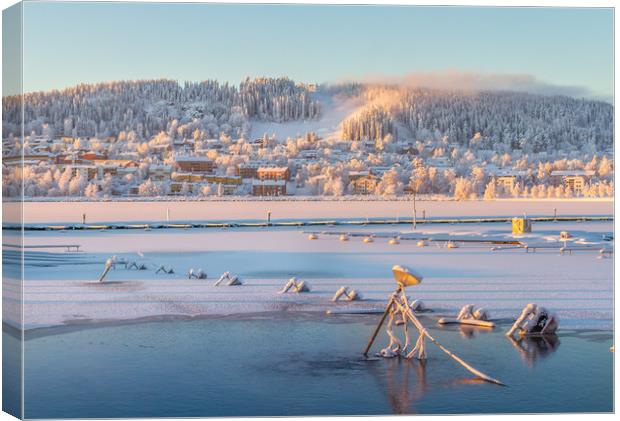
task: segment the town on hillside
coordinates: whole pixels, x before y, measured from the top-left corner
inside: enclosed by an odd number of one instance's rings
[[[613,105],[602,102],[564,97],[505,92],[466,93],[356,84],[329,86],[296,83],[287,79],[248,79],[237,87],[210,81],[183,85],[167,80],[82,85],[61,91],[23,95],[25,137],[20,137],[21,97],[3,97],[3,193],[8,197],[22,196],[32,198],[194,197],[251,196],[382,197],[429,195],[459,199],[613,197]],[[346,106],[350,107],[344,115],[333,117]]]

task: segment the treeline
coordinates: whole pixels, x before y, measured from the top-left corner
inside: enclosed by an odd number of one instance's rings
[[[50,130],[56,135],[79,136],[115,136],[122,131],[132,131],[142,138],[147,138],[167,129],[169,122],[177,119],[181,124],[197,120],[204,121],[204,125],[229,123],[231,116],[241,114],[245,117],[281,122],[291,120],[316,118],[320,113],[320,103],[312,99],[307,87],[285,78],[265,78],[247,79],[237,86],[211,81],[181,84],[171,80],[126,81],[94,84],[82,84],[75,87],[47,92],[37,92],[24,95],[24,120],[26,133],[42,133],[43,129]],[[21,100],[19,96],[3,97],[3,138],[12,133],[16,135],[21,131]]]
[[[347,119],[342,122],[342,138],[355,141],[366,140],[373,140],[371,141],[381,140],[389,134],[393,136],[397,135],[396,128],[388,110],[378,106],[370,106],[372,107],[362,109],[358,114]]]
[[[499,153],[511,153],[518,150],[526,154],[564,150],[580,150],[590,153],[610,149],[613,145],[613,105],[603,102],[559,96],[544,96],[525,93],[505,92],[480,92],[474,93],[402,88],[385,86],[366,86],[366,98],[380,97],[371,107],[343,124],[342,137],[349,140],[379,140],[388,133],[395,135],[395,124],[402,124],[407,130],[398,132],[400,140],[426,140],[444,138],[447,142],[476,150],[486,149]]]

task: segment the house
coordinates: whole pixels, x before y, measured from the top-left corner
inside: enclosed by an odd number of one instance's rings
[[[179,183],[195,183],[204,181],[204,177],[203,174],[200,174],[188,172],[173,172],[171,175],[171,181]]]
[[[290,171],[288,167],[259,167],[257,170],[257,178],[260,180],[274,180],[276,181],[281,180],[288,181],[290,178]]]
[[[372,194],[375,190],[377,183],[377,177],[372,174],[368,171],[350,171],[349,174],[349,185],[352,185],[353,193],[357,194],[362,195]]]
[[[561,171],[557,170],[550,173],[552,183],[556,185],[563,185],[567,188],[576,193],[582,193],[586,185],[595,174],[594,170],[565,170]]]
[[[107,160],[107,155],[101,154],[99,154],[95,152],[87,151],[89,152],[84,152],[78,155],[79,159],[91,161],[94,161]]]
[[[212,173],[215,167],[215,165],[213,161],[205,157],[191,156],[180,156],[175,158],[174,167],[180,172],[193,172]]]
[[[495,170],[490,173],[497,186],[503,186],[506,191],[509,191],[513,189],[517,183],[524,181],[528,174],[528,172],[523,170]]]
[[[389,171],[394,167],[391,166],[374,166],[370,167],[370,174],[380,177],[385,173]]]
[[[248,144],[255,148],[263,148],[267,146],[267,140],[263,138],[259,138],[248,142]]]
[[[253,180],[252,185],[252,194],[255,196],[279,196],[286,195],[286,180],[278,179],[279,180],[269,179],[265,179],[263,180]]]
[[[147,177],[153,181],[170,181],[172,172],[172,167],[168,165],[157,164],[153,164],[149,166],[148,173]]]
[[[257,171],[260,166],[258,163],[245,163],[243,164],[239,164],[236,171],[238,176],[244,179],[253,179],[258,178]]]
[[[210,183],[221,184],[225,186],[237,186],[242,184],[242,178],[239,176],[217,175],[206,175],[202,177],[204,181]]]

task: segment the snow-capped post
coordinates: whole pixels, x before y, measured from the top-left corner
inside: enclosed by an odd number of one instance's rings
[[[86,223],[86,213],[83,213],[82,216],[82,224],[85,225]]]
[[[554,222],[557,222],[557,208],[554,208]]]
[[[267,226],[270,226],[271,224],[271,211],[268,211],[267,216]]]
[[[170,221],[170,213],[169,208],[166,208],[166,218],[168,224]]]
[[[397,286],[396,290],[391,294],[386,308],[367,345],[363,352],[363,356],[367,358],[371,347],[385,321],[389,317],[386,332],[390,340],[389,344],[376,355],[386,358],[403,357],[407,359],[416,358],[420,360],[426,359],[425,339],[427,339],[470,372],[479,378],[492,383],[503,385],[501,381],[489,376],[470,365],[445,347],[434,338],[416,317],[407,297],[405,290],[408,287],[420,284],[423,278],[419,273],[405,266],[395,265],[392,270]],[[417,330],[419,335],[415,344],[411,346],[408,327],[409,323]],[[403,327],[404,343],[399,339],[393,329],[394,325]]]

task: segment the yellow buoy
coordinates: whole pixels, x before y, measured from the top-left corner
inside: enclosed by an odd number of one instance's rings
[[[372,243],[374,241],[372,237],[368,236],[363,239],[364,244],[365,243]]]
[[[423,247],[427,246],[427,243],[423,240],[421,240],[417,242],[417,246],[419,247]]]
[[[392,238],[388,241],[388,244],[392,245],[396,245],[399,244],[399,239],[396,237]]]
[[[340,241],[348,241],[349,239],[348,235],[344,234],[341,234],[339,238]]]
[[[316,234],[312,233],[310,235],[309,233],[308,239],[310,240],[314,240],[318,239],[318,236]]]

